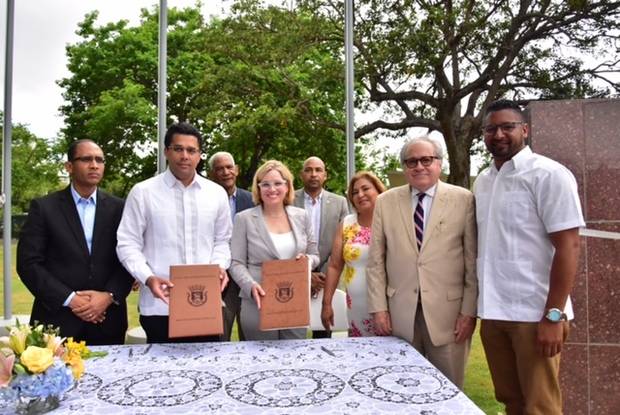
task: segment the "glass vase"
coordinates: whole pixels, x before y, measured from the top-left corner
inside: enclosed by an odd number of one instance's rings
[[[17,402],[15,409],[16,414],[25,415],[33,415],[46,413],[59,407],[60,403],[60,398],[54,394],[47,397],[29,397],[20,395]]]

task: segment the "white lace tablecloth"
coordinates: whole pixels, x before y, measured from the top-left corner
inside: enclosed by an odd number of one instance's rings
[[[193,344],[130,345],[92,348],[110,352],[106,357],[88,360],[85,374],[75,389],[70,391],[54,414],[178,414],[182,413],[253,414],[350,414],[354,415],[388,413],[425,414],[482,414],[480,410],[409,344],[394,337],[361,338]]]

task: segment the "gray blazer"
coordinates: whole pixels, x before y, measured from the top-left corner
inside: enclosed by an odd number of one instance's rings
[[[314,269],[326,272],[328,261],[330,256],[334,236],[339,224],[349,212],[347,200],[342,196],[323,190],[323,197],[321,207],[321,224],[318,238],[318,246],[320,261]],[[304,188],[295,191],[295,199],[293,205],[305,209],[304,198]]]
[[[278,253],[269,234],[262,212],[262,205],[238,213],[235,219],[231,241],[231,248],[232,262],[229,272],[232,278],[240,287],[240,298],[251,298],[251,289],[255,282],[261,283],[262,277],[262,264],[264,260],[281,259],[288,259],[279,257]],[[286,211],[295,239],[297,253],[305,253],[308,257],[312,270],[319,262],[317,245],[313,235],[311,223],[309,218],[304,210],[291,206],[285,206]]]

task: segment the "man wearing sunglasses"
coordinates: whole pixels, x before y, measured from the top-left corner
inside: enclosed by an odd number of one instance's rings
[[[575,279],[580,251],[579,227],[585,226],[578,197],[576,180],[569,170],[557,162],[532,152],[527,143],[529,128],[518,105],[514,101],[500,100],[489,105],[484,119],[483,134],[486,148],[493,157],[491,165],[479,175],[474,185],[479,236],[478,249],[478,273],[480,293],[477,313],[481,319],[481,337],[494,384],[496,399],[505,404],[507,414],[562,414],[562,407],[559,380],[560,352],[568,334],[569,321],[574,317],[569,295]]]
[[[24,225],[17,248],[17,270],[21,279],[34,296],[31,323],[49,324],[59,327],[61,337],[72,337],[77,341],[83,340],[92,345],[123,344],[127,327],[126,297],[130,290],[132,279],[119,262],[116,253],[116,232],[123,209],[123,201],[97,188],[105,170],[105,161],[102,149],[91,140],[83,139],[74,142],[69,146],[65,168],[71,179],[70,185],[65,189],[32,201],[27,219]]]
[[[460,389],[463,385],[464,372],[472,334],[475,327],[477,285],[475,265],[476,253],[476,233],[474,195],[466,189],[441,182],[440,178],[443,155],[441,144],[429,137],[419,137],[408,142],[402,147],[400,159],[408,184],[382,193],[376,201],[372,226],[372,236],[367,267],[368,299],[368,310],[373,316],[376,332],[381,335],[394,335],[409,342]]]

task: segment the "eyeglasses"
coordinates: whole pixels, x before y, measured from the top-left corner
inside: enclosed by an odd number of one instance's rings
[[[406,167],[411,169],[415,168],[418,164],[419,162],[423,167],[428,167],[432,164],[435,159],[440,159],[439,157],[433,156],[422,156],[424,157],[416,158],[411,158],[404,160],[404,165],[405,163]]]
[[[508,122],[497,125],[488,125],[483,127],[482,130],[485,135],[494,135],[499,128],[505,134],[511,133],[518,125],[525,124],[525,122]]]
[[[92,163],[93,161],[97,164],[104,164],[106,160],[102,157],[98,156],[81,156],[79,157],[74,157],[72,160],[73,162],[78,161],[88,164]]]
[[[287,185],[287,182],[283,181],[276,181],[272,182],[266,181],[261,181],[258,185],[261,189],[266,190],[267,190],[273,187],[277,189],[281,188]]]
[[[186,151],[188,155],[193,156],[200,153],[200,149],[199,149],[192,147],[186,147],[188,148],[181,146],[174,145],[176,146],[169,146],[168,148],[172,150],[174,152],[178,154],[180,154]]]

